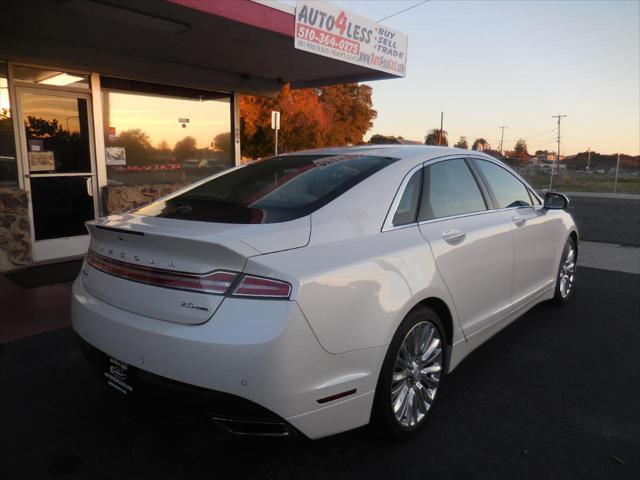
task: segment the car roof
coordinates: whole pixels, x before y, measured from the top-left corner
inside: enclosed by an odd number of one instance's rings
[[[423,162],[440,157],[454,155],[467,155],[472,154],[492,158],[480,152],[457,148],[420,145],[398,145],[394,144],[380,145],[369,145],[352,146],[348,147],[334,147],[304,150],[280,155],[282,156],[299,155],[347,155],[352,154],[383,156],[398,158],[401,160],[406,160],[409,164],[412,160],[416,163]]]

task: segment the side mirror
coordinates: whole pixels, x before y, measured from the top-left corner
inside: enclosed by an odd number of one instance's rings
[[[554,192],[546,192],[544,199],[544,208],[552,210],[563,210],[568,208],[569,202],[568,197],[562,194]]]

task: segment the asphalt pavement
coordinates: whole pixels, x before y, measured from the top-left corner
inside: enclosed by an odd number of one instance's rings
[[[640,247],[640,199],[620,198],[607,198],[576,195],[569,194],[570,202],[569,210],[573,215],[578,225],[582,240],[613,243],[628,246]]]
[[[639,275],[580,268],[573,300],[566,306],[539,305],[472,354],[445,381],[427,428],[408,442],[379,442],[366,428],[313,442],[300,439],[263,439],[228,436],[209,423],[199,423],[132,409],[105,389],[86,365],[70,328],[0,345],[0,479],[62,478],[99,479],[193,478],[292,479],[520,479],[635,479],[640,478],[640,380]]]

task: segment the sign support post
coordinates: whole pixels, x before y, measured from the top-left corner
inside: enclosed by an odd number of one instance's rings
[[[278,131],[280,128],[280,112],[278,111],[272,111],[271,120],[271,126],[275,131],[275,154],[277,157],[278,153]]]

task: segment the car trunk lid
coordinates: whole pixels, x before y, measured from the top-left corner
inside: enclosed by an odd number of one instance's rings
[[[229,277],[219,276],[211,278],[212,272],[243,272],[247,258],[265,253],[301,247],[309,242],[310,222],[308,217],[285,223],[260,225],[220,224],[147,217],[125,214],[87,223],[91,236],[90,254],[94,257],[83,266],[82,277],[85,286],[92,295],[110,304],[134,313],[176,323],[199,324],[209,320],[225,297],[219,293],[213,293],[216,283]]]

